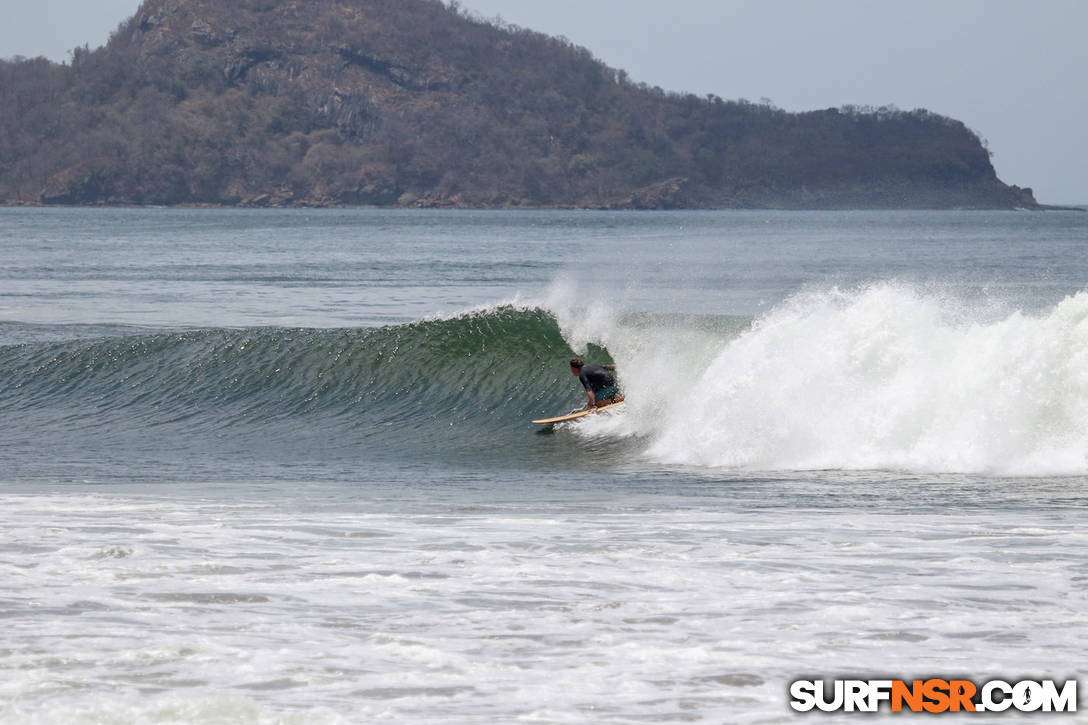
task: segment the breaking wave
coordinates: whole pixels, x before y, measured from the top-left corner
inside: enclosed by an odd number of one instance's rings
[[[722,343],[707,366],[692,373],[688,390],[637,403],[647,408],[629,422],[652,439],[647,452],[651,457],[674,464],[772,470],[875,469],[1020,475],[1082,474],[1088,471],[1088,293],[1076,294],[1037,317],[1015,312],[998,315],[937,295],[894,284],[881,284],[854,291],[835,290],[798,295],[756,321],[743,334]]]
[[[167,445],[183,453],[211,449],[329,452],[366,450],[415,459],[443,451],[515,461],[547,451],[528,420],[567,411],[585,399],[564,365],[571,353],[618,364],[628,403],[618,414],[587,418],[560,430],[564,440],[585,447],[607,440],[623,441],[622,455],[669,465],[748,470],[873,469],[1031,476],[1088,473],[1088,292],[1071,296],[1043,313],[999,312],[905,285],[884,283],[853,290],[836,289],[798,294],[757,319],[704,315],[615,314],[602,305],[565,305],[561,294],[540,305],[501,305],[446,318],[372,329],[212,329],[0,346],[0,370],[8,382],[0,391],[0,410],[10,446],[40,447],[50,436],[148,450]]]

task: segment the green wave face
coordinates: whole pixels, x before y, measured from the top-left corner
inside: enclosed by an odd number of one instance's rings
[[[211,447],[304,445],[344,450],[360,445],[411,440],[410,448],[464,445],[466,441],[500,437],[538,415],[563,410],[581,401],[582,392],[565,365],[572,353],[552,315],[542,310],[502,307],[457,317],[374,329],[221,329],[45,344],[26,344],[0,349],[0,368],[10,382],[0,394],[5,416],[27,441],[45,436],[90,436],[101,443],[152,446],[159,440],[183,450]]]

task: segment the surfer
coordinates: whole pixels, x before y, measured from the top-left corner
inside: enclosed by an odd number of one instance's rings
[[[591,364],[587,365],[579,358],[575,357],[570,360],[570,368],[573,375],[578,376],[586,392],[588,399],[588,409],[593,410],[600,406],[620,402],[624,399],[619,393],[615,377],[612,373],[615,369],[615,365],[603,365]]]

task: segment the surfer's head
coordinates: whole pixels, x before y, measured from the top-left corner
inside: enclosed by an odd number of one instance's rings
[[[583,361],[579,358],[575,357],[570,360],[570,366],[572,373],[576,375],[580,374],[580,370],[584,365]]]

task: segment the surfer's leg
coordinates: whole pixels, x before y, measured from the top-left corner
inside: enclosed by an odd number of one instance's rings
[[[623,398],[616,385],[607,386],[596,392],[596,401],[598,406],[607,405],[621,402]]]

